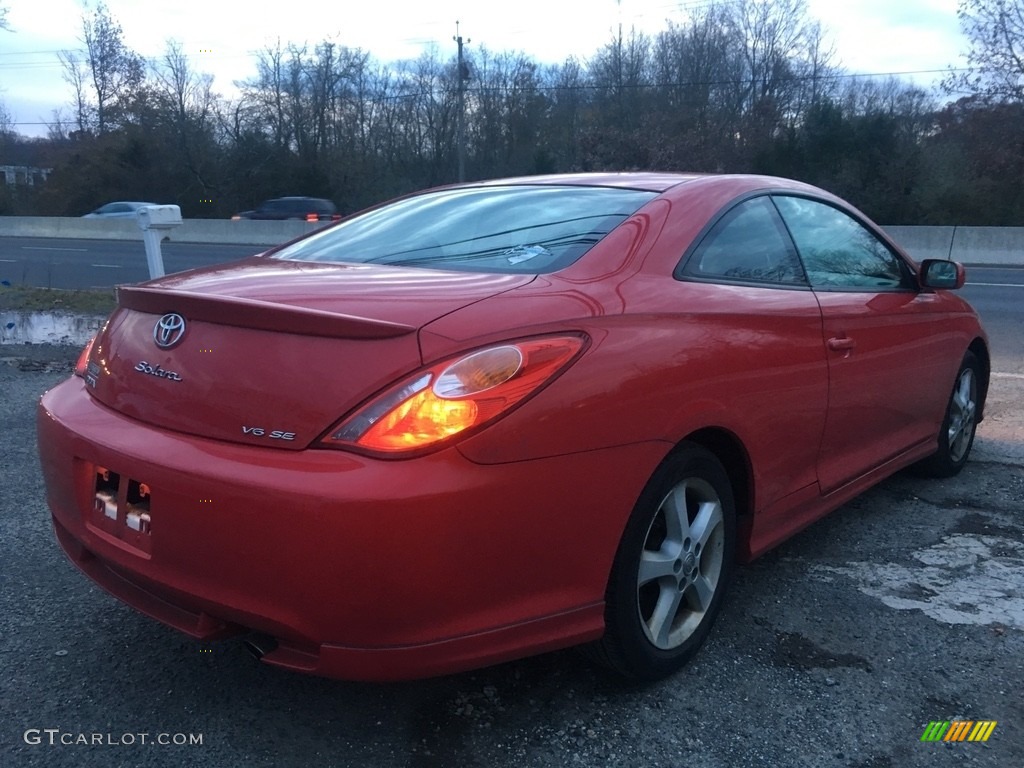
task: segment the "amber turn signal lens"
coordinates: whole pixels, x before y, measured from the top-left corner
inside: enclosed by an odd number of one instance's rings
[[[73,374],[84,378],[86,373],[89,358],[96,339],[94,336],[87,343],[78,357]]]
[[[479,410],[474,400],[452,400],[440,398],[430,389],[426,389],[409,398],[378,421],[359,439],[358,444],[369,449],[388,451],[419,447],[441,440],[473,426],[478,417]]]
[[[560,336],[531,339],[489,347],[431,366],[387,390],[329,432],[321,444],[330,447],[347,447],[379,454],[394,455],[438,445],[452,437],[491,422],[541,389],[576,358],[586,343],[582,336]]]

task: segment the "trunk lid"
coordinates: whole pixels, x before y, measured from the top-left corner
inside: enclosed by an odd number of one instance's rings
[[[155,426],[213,439],[288,449],[303,449],[353,407],[422,363],[418,339],[420,327],[459,308],[531,282],[533,276],[451,272],[386,266],[303,263],[255,257],[238,263],[185,273],[119,289],[118,306],[95,341],[85,379],[94,397],[116,411]]]

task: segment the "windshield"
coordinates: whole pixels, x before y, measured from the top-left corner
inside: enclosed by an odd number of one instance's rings
[[[600,187],[537,186],[480,187],[445,190],[415,196],[366,212],[325,231],[302,240],[273,254],[273,258],[306,261],[396,264],[451,270],[534,274],[555,271],[569,265],[658,193],[638,190]]]

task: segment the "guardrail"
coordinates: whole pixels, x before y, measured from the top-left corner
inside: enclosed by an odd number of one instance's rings
[[[885,226],[885,230],[915,259],[935,258],[956,260],[966,264],[1024,265],[1024,227],[918,226]],[[185,219],[181,226],[169,232],[165,240],[176,242],[233,244],[266,246],[279,244],[322,227],[325,223],[298,221],[272,221]],[[141,240],[141,234],[134,219],[94,219],[47,217],[0,217],[0,236],[47,238]]]

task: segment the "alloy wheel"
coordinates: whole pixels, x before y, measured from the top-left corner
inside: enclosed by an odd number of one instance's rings
[[[647,532],[637,574],[637,605],[643,629],[649,641],[661,650],[671,650],[680,646],[694,633],[709,609],[722,577],[725,545],[725,526],[722,502],[712,485],[701,478],[687,478],[675,485],[661,502]]]

